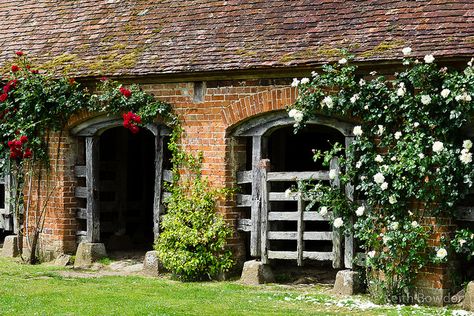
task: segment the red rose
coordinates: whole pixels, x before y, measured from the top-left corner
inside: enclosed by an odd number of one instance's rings
[[[131,92],[130,90],[123,87],[120,87],[119,90],[122,95],[126,98],[129,98],[131,96]]]
[[[11,71],[14,72],[16,72],[20,70],[20,68],[16,65],[12,65],[11,67]]]
[[[101,77],[100,80],[101,81],[107,81],[108,79],[108,78],[104,76],[105,77]]]
[[[135,125],[133,125],[129,128],[132,133],[135,134],[139,132],[139,127]]]
[[[20,142],[23,144],[27,142],[28,142],[28,137],[25,135],[24,135],[20,137]]]
[[[69,78],[69,84],[72,85],[76,83],[75,79],[73,78]]]
[[[30,65],[26,65],[26,67],[29,71],[31,67]]]
[[[11,89],[11,86],[8,84],[3,87],[3,91],[6,95]]]
[[[30,158],[32,157],[32,153],[30,149],[31,148],[26,148],[24,154],[23,153],[23,158]]]
[[[25,54],[21,51],[17,51],[15,54],[20,57],[24,55]]]
[[[4,93],[0,95],[0,102],[3,102],[7,100],[8,96],[8,94],[6,93]]]
[[[11,147],[13,146],[13,141],[8,141],[8,146]]]
[[[30,71],[32,72],[30,73],[34,74],[38,74],[40,72],[36,69],[34,69]]]
[[[12,79],[14,80],[10,80],[7,84],[9,85],[13,88],[15,88],[18,82],[18,80],[16,79]]]

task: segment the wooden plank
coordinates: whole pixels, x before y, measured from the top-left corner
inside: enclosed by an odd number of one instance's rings
[[[462,221],[474,221],[474,207],[458,207],[457,209],[456,218],[457,220]]]
[[[269,243],[267,233],[268,235],[268,214],[270,211],[270,204],[268,200],[269,184],[267,180],[267,173],[270,168],[270,161],[267,159],[262,159],[259,166],[260,171],[261,183],[261,212],[260,216],[261,220],[261,260],[263,264],[268,264],[268,253]]]
[[[238,171],[237,174],[236,179],[237,177],[237,184],[243,184],[252,183],[252,171]]]
[[[87,187],[76,187],[75,190],[75,197],[80,198],[87,198],[88,196],[88,194]]]
[[[173,175],[171,170],[169,170],[163,169],[163,181],[170,183],[174,182],[173,181]]]
[[[87,219],[87,210],[84,208],[79,208],[78,210],[77,208],[76,214],[76,218],[81,219]]]
[[[76,236],[87,236],[87,231],[77,231],[76,234]]]
[[[298,194],[297,216],[297,251],[298,255],[297,260],[297,265],[302,267],[303,263],[303,237],[304,225],[303,220],[304,202],[302,198],[302,194]]]
[[[316,232],[310,231],[312,232],[304,232],[303,235],[303,240],[324,240],[331,241],[333,238],[333,232]]]
[[[252,228],[252,223],[251,219],[239,219],[238,222],[237,230],[239,231],[246,232],[250,232]]]
[[[75,166],[74,168],[74,172],[75,176],[80,178],[82,177],[86,177],[86,166]]]
[[[353,269],[354,254],[355,250],[354,237],[352,232],[345,234],[344,239],[344,264],[345,268],[349,269]],[[354,201],[354,186],[348,182],[345,187],[345,195],[350,201]],[[354,136],[345,137],[346,156],[350,154],[349,149],[354,140]],[[354,218],[351,216],[349,219],[349,221],[352,228],[354,224]]]
[[[320,252],[304,251],[303,254],[303,258],[306,259],[316,260],[323,261],[328,261],[333,260],[333,253],[331,252]]]
[[[86,151],[86,170],[87,200],[87,237],[89,242],[100,242],[100,226],[97,189],[99,169],[99,136],[85,137]]]
[[[271,240],[297,240],[298,234],[297,236],[297,232],[293,232],[273,231],[269,231],[267,235],[268,239]]]
[[[295,181],[306,180],[329,180],[329,171],[312,171],[308,172],[268,172],[268,181],[277,182]]]
[[[154,191],[153,214],[153,229],[155,241],[159,237],[160,231],[160,220],[161,216],[164,212],[163,208],[162,199],[162,182],[165,178],[165,173],[163,169],[163,154],[164,138],[159,132],[155,136],[155,168]],[[172,182],[172,174],[170,171],[171,175],[166,172],[166,177],[171,176],[171,180],[167,182]]]
[[[298,199],[298,195],[300,195],[295,192],[296,193],[293,193],[289,196],[286,195],[285,192],[270,192],[269,195],[269,201],[297,201]],[[309,201],[310,199],[307,197],[303,197],[304,202],[305,201]]]
[[[332,250],[333,256],[333,268],[338,269],[341,267],[342,247],[341,238],[341,234],[340,229],[333,227],[333,241],[332,239],[333,246]],[[330,162],[330,170],[334,170],[336,173],[336,177],[330,181],[332,187],[339,188],[340,186],[340,182],[339,175],[340,171],[339,162],[337,157],[333,157]]]
[[[241,194],[237,194],[236,198],[237,202],[237,207],[251,207],[252,203],[252,196],[250,195]]]
[[[298,256],[298,255],[296,251],[275,251],[269,250],[268,253],[268,257],[269,259],[292,260],[297,260]],[[323,261],[329,261],[333,259],[333,253],[331,252],[319,252],[307,251],[303,251],[303,259],[307,259]]]
[[[269,212],[268,216],[268,220],[271,221],[295,221],[299,218],[297,212]],[[319,214],[320,213],[316,212],[311,211],[311,212],[307,211],[303,212],[303,220],[306,221],[328,221],[329,215],[328,217],[324,216],[324,217]]]
[[[330,170],[334,170],[335,171],[337,175],[334,179],[330,180],[331,186],[336,187],[340,187],[340,181],[339,177],[340,169],[339,162],[337,157],[333,157],[330,161]]]
[[[266,138],[260,136],[256,136],[252,138],[252,197],[251,210],[252,230],[250,234],[250,255],[253,257],[257,257],[261,255],[260,227],[261,191],[261,184],[259,164],[262,157],[262,150],[265,150]]]
[[[274,251],[268,250],[268,259],[272,259],[291,260],[296,260],[298,256],[296,251]]]

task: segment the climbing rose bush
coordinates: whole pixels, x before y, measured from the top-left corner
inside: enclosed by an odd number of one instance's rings
[[[464,198],[473,184],[472,141],[461,136],[460,128],[467,125],[474,111],[474,69],[471,60],[463,71],[438,66],[434,55],[427,55],[421,60],[410,58],[412,51],[408,46],[403,51],[403,65],[401,71],[388,78],[378,75],[375,71],[366,76],[360,75],[356,66],[350,64],[350,55],[333,65],[325,65],[320,73],[313,72],[311,78],[295,79],[292,85],[299,88],[299,97],[289,111],[289,116],[294,118],[296,131],[305,126],[305,122],[318,115],[326,115],[352,121],[355,126],[352,131],[354,138],[345,155],[341,145],[337,143],[331,151],[324,153],[315,150],[314,160],[323,159],[327,166],[334,155],[339,157],[341,171],[338,175],[342,188],[354,189],[354,199],[348,199],[341,189],[321,183],[307,183],[302,186],[312,201],[309,206],[319,205],[320,209],[333,223],[334,227],[342,227],[348,232],[353,232],[366,252],[366,264],[370,291],[382,293],[382,299],[397,302],[403,301],[409,295],[418,271],[430,263],[441,263],[447,260],[451,250],[442,245],[434,247],[427,242],[433,232],[425,225],[421,225],[425,217],[454,217],[458,203]],[[460,252],[467,252],[467,238],[462,247],[454,247]],[[330,170],[330,175],[337,170]]]

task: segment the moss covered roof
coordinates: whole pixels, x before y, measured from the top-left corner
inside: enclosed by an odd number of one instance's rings
[[[380,0],[364,1],[322,0],[318,1],[300,0],[231,0],[225,1],[195,0],[11,0],[3,3],[0,12],[0,67],[7,63],[15,51],[22,50],[36,58],[36,63],[50,69],[67,70],[78,76],[122,75],[126,76],[271,68],[316,65],[338,58],[341,49],[347,49],[355,54],[359,60],[379,61],[401,59],[401,48],[410,45],[419,56],[429,53],[439,57],[466,57],[474,54],[474,0],[458,1],[400,1]]]

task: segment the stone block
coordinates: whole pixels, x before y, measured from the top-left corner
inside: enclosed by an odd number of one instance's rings
[[[19,254],[18,241],[18,237],[15,235],[10,235],[5,237],[1,254],[4,257],[17,257]]]
[[[269,265],[266,265],[259,261],[254,260],[248,261],[244,263],[244,265],[241,276],[240,283],[250,285],[255,285],[275,282],[274,276],[272,271]]]
[[[144,273],[151,276],[158,276],[163,269],[162,265],[159,259],[157,251],[148,251],[145,255],[144,261],[143,264],[143,273]]]
[[[95,262],[103,258],[107,257],[105,246],[103,243],[80,243],[77,249],[76,256],[74,264],[74,268],[90,268],[93,264]]]
[[[66,266],[70,263],[71,257],[70,255],[64,254],[60,254],[54,261],[54,265],[59,266]]]
[[[474,311],[474,281],[470,281],[468,285],[466,290],[464,299],[463,304],[463,308],[469,311]]]
[[[336,279],[334,284],[333,293],[341,295],[354,295],[360,293],[361,289],[361,283],[360,276],[359,272],[354,271],[350,270],[342,270],[337,272]]]

